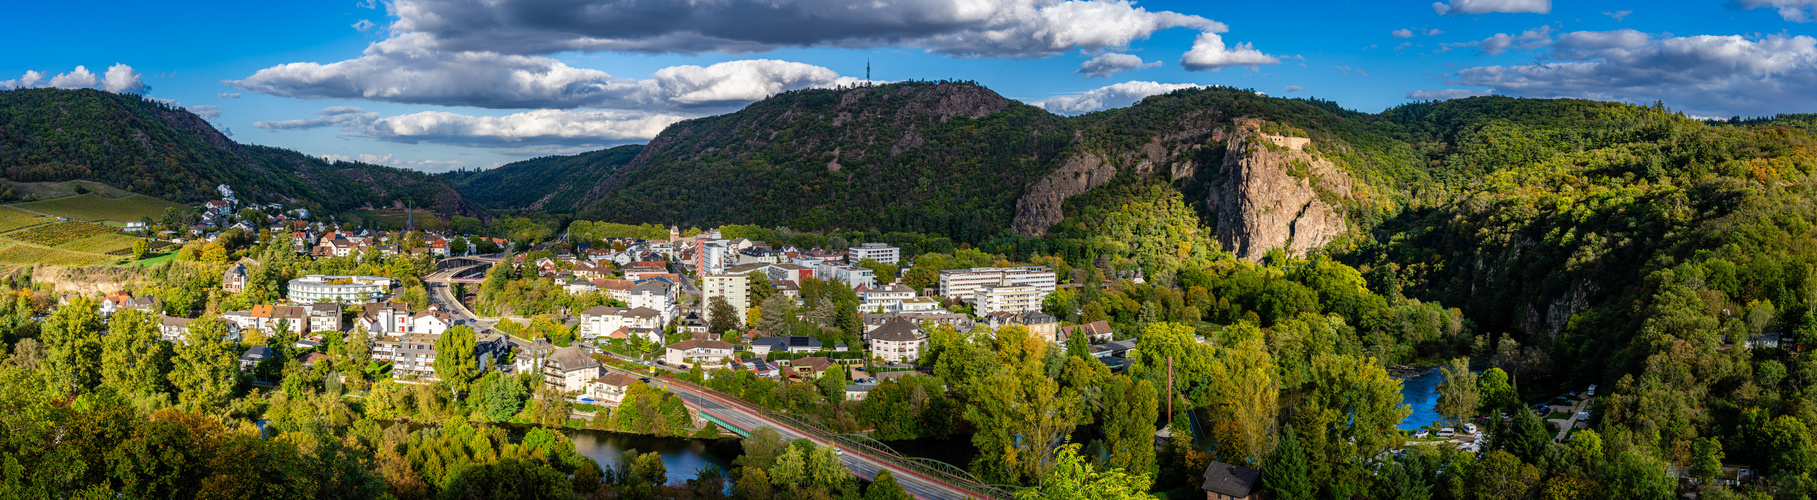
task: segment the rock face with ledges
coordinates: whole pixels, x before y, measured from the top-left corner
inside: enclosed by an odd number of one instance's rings
[[[1239,258],[1259,261],[1269,250],[1281,248],[1290,256],[1302,256],[1330,242],[1348,230],[1342,211],[1341,200],[1351,195],[1352,180],[1343,171],[1328,161],[1304,150],[1302,141],[1263,135],[1254,121],[1238,120],[1235,133],[1229,134],[1221,174],[1221,186],[1212,192],[1212,203],[1218,212],[1217,233],[1221,245]]]

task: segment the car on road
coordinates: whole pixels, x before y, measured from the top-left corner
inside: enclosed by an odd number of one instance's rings
[[[837,448],[835,448],[835,454],[839,456],[843,456],[844,454],[843,449]]]
[[[654,362],[658,365],[661,365],[666,366],[667,364],[665,361],[661,360],[657,360]]]

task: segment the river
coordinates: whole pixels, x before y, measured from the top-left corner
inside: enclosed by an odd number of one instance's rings
[[[1438,398],[1436,387],[1444,381],[1440,370],[1432,369],[1421,375],[1402,379],[1403,387],[1401,391],[1403,402],[1409,405],[1412,411],[1407,418],[1403,419],[1397,427],[1403,430],[1413,431],[1443,419],[1436,410]]]
[[[602,468],[609,468],[619,463],[625,451],[634,449],[639,453],[657,452],[662,459],[670,481],[695,479],[698,471],[710,465],[729,471],[733,460],[742,453],[742,446],[737,439],[704,440],[678,437],[669,438],[591,430],[565,429],[565,433],[573,443],[577,452],[598,462]]]

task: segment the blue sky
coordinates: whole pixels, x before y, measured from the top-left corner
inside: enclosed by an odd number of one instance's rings
[[[317,2],[33,2],[14,5],[0,22],[0,41],[13,48],[0,58],[0,87],[94,87],[177,101],[244,142],[431,171],[489,167],[526,158],[643,142],[675,120],[727,112],[781,90],[857,83],[870,62],[874,81],[972,79],[1006,95],[1065,115],[1127,105],[1143,96],[1191,85],[1228,85],[1289,97],[1318,97],[1371,113],[1415,99],[1490,94],[1535,97],[1574,97],[1665,104],[1696,117],[1817,112],[1817,0],[1697,0],[1673,2],[1498,0],[1375,2],[1227,2],[1080,0],[791,0],[688,2],[637,0],[338,0]]]

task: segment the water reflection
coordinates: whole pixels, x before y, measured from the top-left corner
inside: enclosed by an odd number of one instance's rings
[[[742,454],[742,445],[735,439],[701,440],[685,438],[666,438],[599,431],[570,429],[563,432],[572,440],[577,452],[598,462],[602,468],[612,467],[619,462],[625,451],[634,449],[639,453],[657,452],[662,459],[670,481],[683,481],[695,478],[699,470],[710,465],[729,470],[733,459]]]
[[[1438,400],[1437,386],[1443,382],[1443,376],[1439,370],[1434,369],[1415,377],[1401,379],[1403,384],[1401,393],[1404,402],[1410,406],[1412,411],[1407,418],[1403,419],[1397,428],[1412,431],[1444,418],[1435,410]]]

